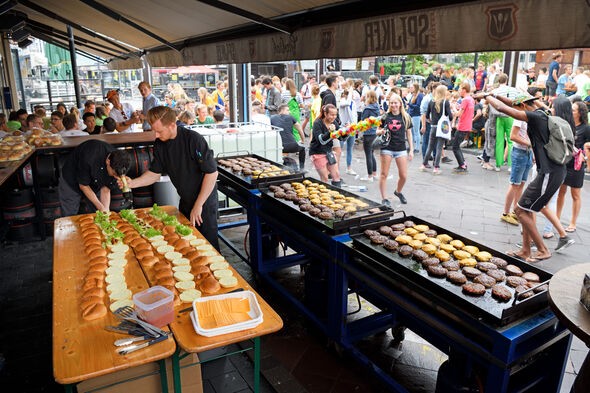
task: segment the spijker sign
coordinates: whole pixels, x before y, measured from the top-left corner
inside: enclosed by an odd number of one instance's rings
[[[216,64],[328,58],[347,58],[403,54],[440,53],[504,50],[527,50],[580,47],[590,47],[590,0],[570,0],[563,2],[552,0],[516,0],[512,1],[483,1],[436,8],[406,13],[392,14],[340,23],[300,29],[290,35],[278,33],[252,37],[242,37],[222,42],[185,48],[181,52],[163,51],[147,54],[151,66],[166,66],[200,64]]]

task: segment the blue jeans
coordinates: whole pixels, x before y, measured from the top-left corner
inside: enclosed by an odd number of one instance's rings
[[[533,164],[533,156],[532,151],[524,150],[513,146],[511,154],[511,165],[510,184],[518,185],[527,181],[528,175]]]
[[[430,123],[426,122],[424,135],[423,133],[422,138],[422,144],[421,142],[422,148],[422,155],[424,159],[425,155],[425,154],[428,147],[430,131],[431,131],[431,127]]]
[[[412,136],[413,140],[414,152],[417,152],[419,149],[421,137],[420,130],[421,117],[419,116],[413,116],[412,118],[411,116],[412,124]]]
[[[350,167],[352,163],[352,155],[353,149],[355,142],[355,136],[349,136],[346,141],[346,163],[347,167]]]

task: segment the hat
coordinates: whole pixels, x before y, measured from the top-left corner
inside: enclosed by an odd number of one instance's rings
[[[111,90],[107,92],[106,97],[107,100],[111,100],[109,99],[115,95],[118,95],[118,92],[115,90]]]
[[[557,51],[552,54],[552,58],[555,59],[558,57],[563,55],[563,52],[558,50],[559,51]]]
[[[519,93],[515,99],[513,101],[513,106],[515,106],[519,105],[523,103],[528,103],[535,100],[539,98],[540,97],[534,97],[531,95],[527,93]]]

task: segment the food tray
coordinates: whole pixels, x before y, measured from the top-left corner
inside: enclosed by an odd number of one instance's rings
[[[304,231],[310,225],[320,230],[330,234],[338,234],[347,232],[351,227],[360,225],[363,222],[368,223],[385,219],[394,214],[394,211],[390,208],[365,198],[346,190],[338,188],[329,184],[313,178],[305,178],[298,179],[298,181],[310,180],[312,182],[325,185],[328,190],[335,190],[347,197],[354,197],[370,206],[357,210],[355,215],[342,218],[335,218],[328,220],[323,220],[308,213],[300,210],[297,204],[291,201],[284,199],[275,198],[273,193],[269,188],[270,185],[279,185],[284,182],[272,180],[272,183],[262,184],[260,190],[263,198],[275,206],[277,210],[273,210],[274,214],[287,212],[295,215],[296,219],[290,222],[295,227],[299,225]],[[378,213],[370,213],[367,211],[376,207],[381,211]]]
[[[514,296],[507,302],[500,302],[491,296],[491,289],[487,289],[485,294],[480,297],[469,296],[463,293],[461,285],[456,285],[443,278],[437,278],[429,276],[426,270],[415,259],[402,257],[396,252],[390,252],[380,245],[373,244],[362,232],[367,229],[377,229],[384,224],[389,226],[409,220],[417,224],[424,224],[435,230],[440,234],[446,233],[455,239],[463,241],[467,245],[472,245],[478,247],[480,251],[486,251],[494,256],[504,259],[510,264],[516,265],[523,270],[539,274],[541,284],[551,279],[552,275],[548,272],[509,256],[419,218],[405,215],[403,217],[367,224],[351,229],[350,234],[356,258],[354,263],[361,269],[383,280],[388,284],[394,286],[400,285],[400,277],[406,279],[406,285],[413,290],[417,289],[432,301],[434,307],[444,304],[443,308],[448,310],[455,309],[484,320],[498,326],[503,326],[548,307],[547,291],[541,292],[523,300],[515,300],[514,289],[506,285],[511,291]]]
[[[248,189],[255,189],[261,184],[271,182],[279,181],[281,182],[298,180],[303,178],[303,173],[281,164],[275,162],[256,154],[251,154],[242,154],[225,156],[218,155],[216,161],[237,158],[252,157],[262,161],[267,162],[278,167],[282,170],[290,171],[288,175],[284,175],[260,178],[252,178],[252,176],[247,176],[240,173],[233,172],[231,169],[224,167],[218,164],[218,171],[222,181],[226,179],[232,182]]]
[[[196,333],[203,336],[209,337],[241,331],[254,328],[263,322],[263,314],[256,297],[254,293],[250,291],[241,291],[239,292],[229,293],[218,295],[203,297],[194,300],[193,305],[193,309],[190,314],[192,323]],[[250,311],[248,314],[252,319],[252,320],[212,329],[206,329],[201,326],[198,319],[196,309],[196,304],[212,300],[226,299],[229,298],[248,298],[250,303]]]

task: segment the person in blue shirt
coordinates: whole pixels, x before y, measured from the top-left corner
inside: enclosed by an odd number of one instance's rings
[[[152,94],[152,90],[150,85],[147,81],[143,81],[138,84],[138,89],[143,98],[142,114],[141,119],[143,123],[142,127],[143,131],[151,131],[151,126],[147,120],[147,114],[149,110],[157,106],[161,106],[159,99]]]
[[[565,66],[564,74],[561,75],[558,79],[556,94],[557,96],[564,95],[568,95],[565,93],[567,93],[565,89],[567,87],[571,84],[571,80],[570,76],[572,72],[572,66],[568,64],[568,65]]]
[[[559,72],[560,65],[563,55],[561,51],[553,53],[552,58],[553,59],[549,66],[548,77],[546,83],[546,96],[550,97],[554,97],[556,93],[557,84]]]

